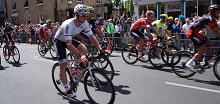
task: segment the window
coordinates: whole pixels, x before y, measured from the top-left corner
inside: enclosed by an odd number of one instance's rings
[[[16,10],[17,9],[16,6],[16,0],[13,0],[13,9],[11,10]]]
[[[72,4],[72,0],[67,0],[67,4]]]
[[[31,22],[31,20],[30,15],[26,15],[26,24],[30,24]]]
[[[101,0],[96,0],[96,4],[101,4]]]
[[[77,3],[83,3],[83,0],[76,0]]]
[[[28,0],[25,0],[24,3],[24,7],[28,7]]]
[[[37,4],[43,4],[43,0],[37,0]]]

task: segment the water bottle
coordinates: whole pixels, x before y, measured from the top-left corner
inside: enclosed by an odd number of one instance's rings
[[[77,72],[74,67],[71,67],[71,72],[73,77],[76,77]]]
[[[77,74],[80,75],[81,74],[83,69],[81,68],[83,67],[78,67]]]

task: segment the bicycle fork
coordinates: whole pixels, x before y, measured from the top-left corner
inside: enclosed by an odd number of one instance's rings
[[[97,79],[93,76],[92,71],[91,72],[92,68],[90,67],[90,62],[88,64],[89,69],[88,70],[90,74],[90,77],[91,77],[91,81],[94,88],[97,91],[98,88],[96,88],[96,86],[95,86],[94,82],[95,82],[95,79],[97,83],[98,83]],[[98,87],[101,88],[101,86]],[[93,78],[94,78],[94,79]],[[99,84],[98,84],[99,85]]]

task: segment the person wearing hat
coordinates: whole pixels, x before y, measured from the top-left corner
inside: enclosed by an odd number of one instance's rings
[[[167,21],[167,30],[170,34],[172,32],[173,28],[172,29],[173,22],[173,18],[174,17],[170,16]]]

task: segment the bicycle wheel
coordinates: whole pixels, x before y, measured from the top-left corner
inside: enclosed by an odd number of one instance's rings
[[[193,76],[196,72],[192,72],[189,68],[185,67],[185,65],[187,62],[188,61],[193,57],[193,54],[187,51],[180,51],[175,54],[173,56],[171,60],[171,67],[175,74],[179,76],[179,77],[186,78]],[[180,59],[179,64],[178,62],[175,66],[174,61],[175,63],[177,59],[178,61],[180,56]],[[196,65],[194,61],[193,66],[194,66]]]
[[[92,103],[99,104],[113,104],[115,99],[115,91],[112,83],[110,79],[101,71],[97,69],[91,69],[92,73],[93,79],[91,79],[90,73],[88,72],[85,77],[84,82],[84,86],[87,97],[89,98]],[[102,82],[106,82],[108,84],[103,84]],[[95,86],[94,87],[92,81],[93,80]]]
[[[169,59],[167,51],[161,47],[157,46],[154,46],[154,47],[150,49],[148,56],[150,62],[154,67],[161,68],[167,65]]]
[[[218,58],[215,62],[213,68],[213,70],[214,74],[219,81],[220,81],[220,65],[219,61],[220,63],[220,58]]]
[[[130,45],[126,45],[126,47],[125,45],[122,51],[122,57],[125,62],[129,64],[133,64],[137,62],[138,60],[138,51],[134,46]]]
[[[169,51],[166,46],[163,47],[167,52],[169,56],[169,59],[171,59],[173,55],[179,51],[179,49],[173,45],[168,45]],[[180,60],[180,55],[177,60],[174,60],[176,61],[172,64],[176,65]],[[168,64],[169,66],[171,62],[168,61]]]
[[[10,57],[10,53],[9,48],[10,47],[9,45],[7,50],[5,45],[3,48],[3,55],[6,61],[8,61]]]
[[[104,59],[101,57],[96,57],[95,61],[93,62],[91,66],[96,69],[98,69],[105,73],[109,78],[110,79],[112,80],[114,76],[114,69],[112,64],[110,60],[108,59]]]
[[[55,44],[51,45],[50,52],[51,56],[56,59],[57,58],[56,51],[56,47],[55,49],[54,45]]]
[[[45,56],[46,52],[43,51],[45,50],[41,50],[41,42],[39,42],[38,45],[38,52],[42,57]],[[45,48],[44,46],[43,48]]]
[[[59,92],[64,95],[65,95],[65,89],[63,84],[60,78],[59,74],[60,70],[59,63],[55,63],[52,68],[52,79],[55,87],[58,91]],[[70,74],[67,70],[66,72],[67,78],[67,83],[69,86],[70,89],[71,87],[70,88],[71,82]],[[68,68],[65,69],[68,70]]]
[[[20,54],[18,49],[15,45],[12,52],[13,60],[16,62],[14,63],[19,63],[20,59]]]

